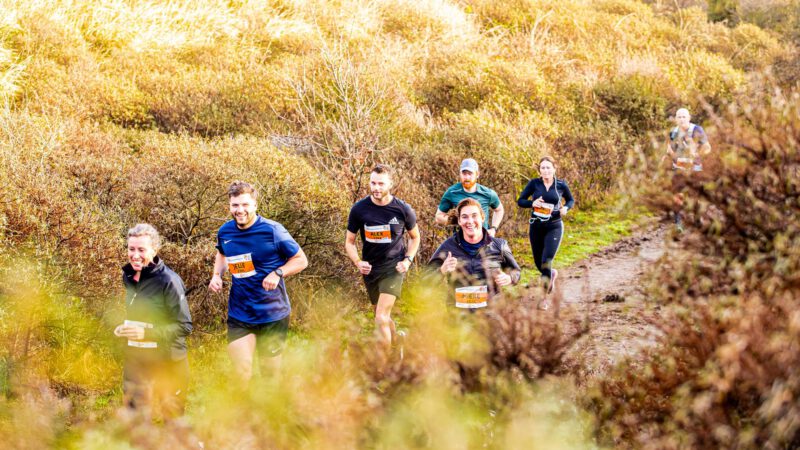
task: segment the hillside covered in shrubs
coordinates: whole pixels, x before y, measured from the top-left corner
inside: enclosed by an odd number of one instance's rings
[[[662,448],[785,448],[799,445],[797,318],[797,242],[798,92],[786,87],[797,80],[797,38],[789,21],[748,5],[739,24],[710,23],[703,8],[619,0],[148,1],[0,1],[0,307],[0,437],[22,449],[66,444],[99,449],[129,439],[142,447],[193,446],[198,437],[186,429],[156,429],[131,417],[114,416],[119,368],[108,331],[118,317],[125,229],[138,222],[151,222],[165,236],[164,259],[182,276],[198,330],[193,368],[201,368],[189,414],[202,439],[219,446],[339,448],[356,446],[529,448],[532,439],[542,448],[589,448],[607,445]],[[501,305],[484,339],[472,338],[474,328],[440,326],[444,319],[425,307],[426,286],[411,295],[414,320],[428,330],[414,340],[419,351],[397,365],[374,360],[357,337],[364,334],[349,293],[357,278],[341,250],[350,203],[366,195],[367,173],[375,162],[389,163],[399,170],[398,196],[413,205],[421,220],[424,260],[445,234],[432,223],[441,193],[455,180],[461,158],[477,158],[483,183],[496,189],[507,208],[503,236],[521,237],[528,226],[513,202],[541,156],[554,154],[582,209],[595,208],[621,190],[660,214],[671,210],[668,175],[656,168],[661,139],[676,108],[687,106],[719,145],[719,157],[705,176],[686,182],[690,230],[647,283],[665,338],[640,360],[626,362],[606,379],[576,381],[558,367],[563,350],[584,331],[580,318],[565,316],[557,324],[518,305]],[[241,400],[258,414],[221,407],[231,393],[222,381],[218,336],[228,296],[207,292],[217,229],[228,217],[225,189],[235,178],[255,182],[263,192],[259,213],[283,223],[310,257],[310,269],[289,283],[303,335],[286,364],[288,375]],[[508,350],[508,329],[543,331],[522,333],[522,349]],[[246,427],[240,436],[214,429]]]

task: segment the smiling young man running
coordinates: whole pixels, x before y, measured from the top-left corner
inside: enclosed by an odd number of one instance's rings
[[[472,310],[486,308],[493,297],[500,292],[502,287],[517,284],[520,279],[521,270],[514,258],[509,245],[505,240],[492,237],[483,226],[484,220],[482,207],[476,199],[465,198],[457,206],[459,231],[443,242],[434,253],[428,265],[438,270],[447,280],[451,287],[448,304],[453,305],[457,308]]]
[[[391,311],[396,299],[400,297],[405,274],[411,265],[420,245],[420,235],[414,210],[408,204],[390,194],[393,186],[394,171],[390,166],[379,164],[374,167],[370,175],[370,189],[371,195],[355,203],[350,211],[345,243],[346,253],[362,275],[371,303],[376,306],[375,315],[376,332],[381,343],[388,348],[391,344],[395,333],[395,325],[391,317]],[[363,244],[362,252],[363,258],[359,257],[356,245],[356,233],[360,234]],[[408,247],[403,239],[406,231],[408,235]]]
[[[258,191],[248,183],[237,181],[230,185],[228,192],[230,212],[234,220],[226,222],[218,231],[214,270],[209,286],[210,291],[219,292],[223,284],[222,276],[229,269],[232,275],[232,285],[230,293],[227,324],[228,350],[238,377],[244,385],[252,378],[253,355],[257,351],[262,370],[276,370],[280,362],[280,356],[287,334],[291,309],[283,277],[297,274],[307,267],[308,263],[305,253],[281,224],[256,214]]]

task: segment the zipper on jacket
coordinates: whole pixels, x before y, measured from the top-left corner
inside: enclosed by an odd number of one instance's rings
[[[141,279],[138,281],[136,281],[135,289],[134,294],[129,303],[128,306],[132,306],[137,296],[140,289],[141,284],[140,283]]]

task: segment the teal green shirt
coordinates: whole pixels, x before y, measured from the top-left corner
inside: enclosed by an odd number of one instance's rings
[[[446,213],[457,206],[459,202],[466,198],[474,198],[480,203],[483,210],[485,219],[484,225],[487,229],[489,226],[489,209],[497,209],[501,203],[497,194],[494,190],[477,183],[477,188],[475,192],[469,193],[464,190],[461,183],[456,183],[447,189],[441,199],[438,209]]]

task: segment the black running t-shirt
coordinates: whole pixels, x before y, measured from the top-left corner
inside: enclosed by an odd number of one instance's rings
[[[405,257],[406,248],[403,237],[405,230],[410,230],[414,228],[417,220],[415,212],[409,205],[395,197],[385,206],[376,205],[369,196],[354,204],[350,212],[348,222],[348,231],[360,234],[363,243],[362,258],[373,266],[372,273],[384,273],[395,268],[396,264]]]

